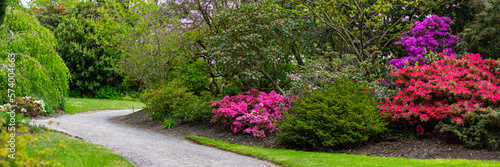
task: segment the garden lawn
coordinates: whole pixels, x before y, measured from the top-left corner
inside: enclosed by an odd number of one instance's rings
[[[142,102],[132,101],[118,100],[96,99],[74,98],[69,98],[64,106],[64,110],[69,114],[73,114],[82,112],[86,111],[99,110],[109,110],[130,109],[141,109],[145,107],[146,106]]]
[[[311,166],[428,166],[432,167],[439,166],[500,166],[500,162],[494,161],[479,161],[475,160],[453,159],[411,159],[387,157],[366,156],[343,154],[309,152],[281,149],[270,149],[258,147],[244,146],[196,136],[188,136],[186,137],[198,142],[216,147],[222,149],[244,154],[248,154],[257,157],[272,161],[287,166],[302,166],[306,167]]]
[[[107,167],[119,167],[134,166],[129,162],[125,158],[114,153],[110,150],[99,145],[90,143],[64,135],[64,134],[52,132],[46,133],[37,133],[32,136],[41,139],[34,144],[27,145],[26,149],[28,156],[34,155],[34,150],[33,146],[37,146],[38,150],[42,150],[46,148],[56,148],[60,151],[54,156],[49,160],[54,160],[61,163],[61,166],[82,167],[106,166]],[[63,149],[59,147],[60,141],[63,141],[67,148]],[[48,136],[49,140],[46,140]]]

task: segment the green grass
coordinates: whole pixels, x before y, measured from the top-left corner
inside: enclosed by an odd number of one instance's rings
[[[26,146],[26,150],[29,157],[35,155],[33,146],[35,145],[40,150],[47,148],[58,148],[61,150],[54,156],[50,159],[61,163],[61,166],[82,167],[96,167],[100,166],[113,167],[119,167],[134,166],[124,158],[116,154],[112,151],[101,146],[70,137],[60,133],[50,132],[46,133],[38,133],[32,136],[41,139],[34,144],[28,145]],[[62,149],[59,147],[60,141],[64,141],[64,145],[68,145],[66,149]],[[51,139],[48,142],[47,138]]]
[[[258,147],[254,147],[238,145],[197,136],[187,136],[187,138],[222,149],[266,159],[287,166],[305,166],[303,167],[313,166],[372,166],[432,166],[430,167],[441,166],[500,166],[500,162],[494,161],[482,161],[458,159],[428,159],[424,160],[420,159],[411,159],[387,157],[366,156],[343,154],[309,152],[280,149],[269,149]]]
[[[141,109],[145,107],[145,104],[135,101],[116,100],[96,99],[74,98],[69,98],[64,106],[64,110],[69,114],[73,114],[82,112],[86,111],[99,110],[109,110],[130,109]]]

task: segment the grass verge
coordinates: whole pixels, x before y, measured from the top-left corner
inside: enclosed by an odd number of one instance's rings
[[[428,166],[432,167],[439,166],[500,166],[500,162],[494,161],[482,161],[458,159],[413,159],[386,157],[366,156],[356,155],[327,153],[309,152],[291,150],[281,149],[270,149],[258,147],[253,147],[234,144],[197,136],[186,136],[186,138],[221,149],[265,159],[287,166],[302,166],[306,167],[311,166],[384,166]]]
[[[64,106],[64,110],[69,114],[73,114],[82,112],[86,111],[99,110],[109,110],[130,109],[141,109],[145,107],[145,104],[135,101],[115,100],[99,99],[95,99],[75,98],[69,98]]]
[[[82,140],[76,139],[60,133],[52,132],[46,133],[37,133],[33,135],[33,138],[41,139],[37,142],[26,146],[26,151],[29,157],[35,155],[34,150],[35,145],[40,151],[46,148],[55,148],[60,149],[58,153],[50,159],[61,163],[61,166],[82,167],[95,167],[99,166],[114,167],[119,167],[134,166],[129,162],[125,158],[114,153],[110,150],[99,145],[86,142]],[[64,145],[68,147],[65,149],[61,149],[59,145],[62,140]]]

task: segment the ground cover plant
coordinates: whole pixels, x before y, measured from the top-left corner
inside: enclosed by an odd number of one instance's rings
[[[15,109],[8,105],[0,106],[0,138],[1,146],[4,150],[0,152],[0,166],[58,166],[61,164],[56,161],[52,160],[48,160],[47,157],[57,154],[57,151],[61,149],[61,147],[47,148],[32,148],[32,150],[36,150],[36,152],[31,154],[28,153],[27,145],[38,142],[28,131],[28,125],[31,119],[23,117],[23,114],[16,114],[15,113]],[[12,118],[12,114],[16,115]]]
[[[33,135],[33,139],[38,140],[38,142],[31,144],[26,145],[26,152],[29,157],[36,155],[35,149],[50,149],[59,148],[61,143],[63,143],[65,149],[61,149],[54,155],[46,157],[45,161],[56,161],[62,166],[86,167],[93,166],[104,166],[117,167],[134,166],[123,157],[116,154],[112,151],[99,145],[86,142],[80,139],[76,139],[60,133],[52,132],[47,132],[43,133],[37,133]]]

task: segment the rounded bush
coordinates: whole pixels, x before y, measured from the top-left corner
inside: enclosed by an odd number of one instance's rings
[[[220,123],[231,126],[232,131],[235,133],[239,132],[250,133],[257,137],[265,137],[266,132],[272,133],[276,129],[275,122],[281,118],[282,113],[286,112],[291,105],[294,97],[285,97],[276,93],[277,92],[272,91],[268,94],[255,89],[241,93],[235,96],[226,96],[224,99],[212,102],[213,112],[213,118],[210,122],[216,123]]]
[[[207,100],[212,100],[210,96],[206,93],[202,93],[202,97],[196,96],[192,92],[188,92],[188,89],[177,82],[171,82],[157,89],[148,90],[141,95],[142,101],[146,104],[146,108],[153,119],[162,121],[171,120],[183,122],[208,122],[211,117],[211,112],[210,105]]]
[[[381,114],[377,113],[377,108],[376,103],[371,93],[366,89],[366,85],[353,82],[349,80],[338,80],[328,87],[319,91],[314,91],[296,100],[296,104],[291,109],[291,113],[287,115],[283,122],[278,125],[278,141],[295,146],[311,148],[318,150],[334,147],[344,147],[349,145],[366,141],[372,136],[385,132],[387,123],[382,120]]]

